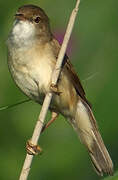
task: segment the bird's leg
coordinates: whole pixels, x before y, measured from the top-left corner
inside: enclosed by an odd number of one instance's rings
[[[37,155],[37,154],[42,152],[42,150],[39,145],[35,145],[30,141],[32,140],[28,140],[26,144],[26,149],[28,154],[31,155]],[[51,115],[51,119],[48,121],[48,123],[43,126],[41,133],[45,131],[44,130],[50,126],[57,118],[59,114],[58,113],[53,111]]]
[[[58,113],[53,111],[51,115],[51,118],[48,122],[48,123],[43,126],[41,133],[45,131],[44,130],[50,126],[57,118],[59,114]]]

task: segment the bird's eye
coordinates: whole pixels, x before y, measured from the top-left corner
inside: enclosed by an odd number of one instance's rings
[[[41,19],[40,17],[37,17],[34,19],[35,23],[39,23]]]

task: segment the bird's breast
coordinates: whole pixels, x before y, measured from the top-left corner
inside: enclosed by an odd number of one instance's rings
[[[12,50],[10,49],[8,61],[10,70],[13,77],[16,83],[25,94],[32,98],[36,101],[38,101],[40,95],[44,96],[49,90],[50,88],[51,77],[54,66],[56,61],[55,61],[53,56],[48,52],[42,51],[41,48],[34,47],[32,48],[23,50],[19,49]]]

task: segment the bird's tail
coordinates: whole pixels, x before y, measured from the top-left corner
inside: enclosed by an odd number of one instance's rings
[[[74,128],[77,132],[82,142],[87,148],[89,153],[94,167],[97,173],[102,176],[104,172],[105,173],[112,176],[113,172],[113,164],[109,154],[105,146],[101,136],[98,130],[97,124],[91,109],[87,103],[82,100],[79,100],[76,111],[75,116],[75,117],[72,121],[73,126]]]

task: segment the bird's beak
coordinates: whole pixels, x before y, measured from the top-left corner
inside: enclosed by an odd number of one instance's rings
[[[24,15],[19,13],[16,13],[15,15],[15,19],[19,20],[23,20],[24,22],[25,18]]]

